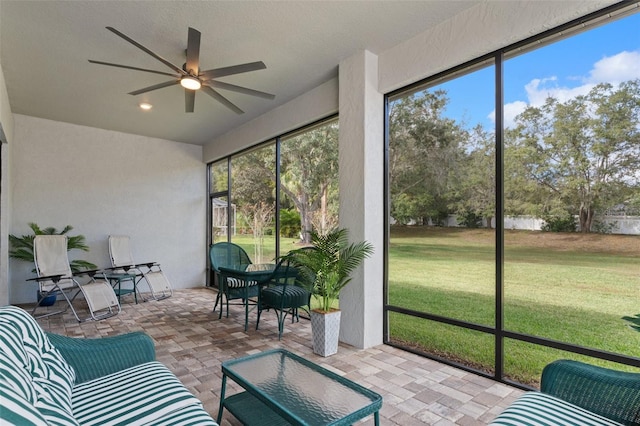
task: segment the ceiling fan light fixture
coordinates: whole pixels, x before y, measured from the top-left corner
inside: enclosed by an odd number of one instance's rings
[[[144,110],[150,110],[152,107],[151,103],[143,102],[139,104],[139,107]]]
[[[197,90],[201,88],[201,82],[196,78],[192,76],[185,76],[181,78],[180,83],[184,88],[191,90]]]

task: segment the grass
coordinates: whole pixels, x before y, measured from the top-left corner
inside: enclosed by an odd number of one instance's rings
[[[637,261],[637,237],[630,239],[625,236],[583,236],[574,233],[568,239],[559,234],[506,231],[504,274],[504,321],[506,329],[636,357],[640,357],[640,334],[637,328],[640,324],[640,306],[637,299],[640,280],[640,265]],[[389,258],[389,304],[455,318],[494,327],[495,301],[495,231],[436,228],[397,228],[392,230]],[[390,335],[393,340],[488,371],[493,370],[493,336],[397,314],[390,317]],[[560,356],[578,359],[584,358],[517,341],[509,341],[505,346],[505,370],[509,377],[524,383],[537,384],[543,366]],[[593,363],[608,364],[589,359]]]
[[[504,321],[505,329],[640,358],[640,304],[637,299],[640,286],[640,240],[634,236],[564,234],[506,230],[505,235],[504,294]],[[494,327],[495,315],[495,234],[494,230],[420,227],[392,228],[389,257],[389,304]],[[406,346],[443,356],[488,372],[494,369],[494,336],[395,313],[389,315],[390,339]],[[606,366],[614,366],[609,363],[509,339],[505,343],[505,371],[509,378],[536,386],[543,366],[558,358],[578,359]],[[261,263],[272,262],[275,255],[275,237],[266,235],[263,258],[255,261]],[[252,236],[240,235],[232,238],[254,258],[254,242]],[[294,239],[282,239],[281,252],[296,248]],[[630,369],[615,364],[618,369]]]

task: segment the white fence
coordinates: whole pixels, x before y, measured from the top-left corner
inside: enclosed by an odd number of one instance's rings
[[[596,216],[593,222],[592,228],[592,232],[596,232],[604,229],[606,233],[630,235],[640,235],[640,216],[621,216],[609,215],[607,216]],[[506,216],[504,219],[504,229],[509,230],[541,230],[545,222],[543,219],[532,217],[534,216]],[[449,215],[444,222],[444,227],[460,227],[456,215]],[[491,227],[495,229],[495,218],[492,220]],[[488,226],[484,218],[481,225],[484,227]],[[395,222],[392,218],[391,223]],[[429,225],[435,225],[430,222]]]
[[[596,216],[592,224],[591,232],[604,232],[613,234],[636,235],[640,235],[640,216]],[[540,230],[544,224],[544,220],[537,218],[525,216],[516,216],[512,217],[505,217],[504,222],[504,229]]]

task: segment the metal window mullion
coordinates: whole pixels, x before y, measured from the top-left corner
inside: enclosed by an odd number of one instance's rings
[[[499,51],[495,56],[495,109],[496,113],[495,120],[495,214],[496,227],[495,232],[495,321],[495,345],[494,372],[496,379],[502,380],[504,373],[504,275],[504,177],[503,172],[504,150],[504,135],[503,131],[504,115],[503,72],[503,54]]]
[[[387,94],[384,99],[384,137],[383,174],[384,172],[383,195],[384,226],[383,235],[383,305],[383,343],[389,343],[389,315],[388,306],[389,302],[388,298],[389,286],[389,259],[390,237],[390,190],[389,167],[389,97]]]
[[[232,195],[231,191],[232,183],[232,166],[231,155],[227,159],[227,242],[231,242],[232,224]]]
[[[276,259],[280,256],[280,207],[281,209],[280,200],[280,195],[281,181],[280,177],[281,171],[281,145],[282,141],[280,137],[277,137],[275,143],[275,173],[276,177],[275,188],[275,202],[276,206],[275,213],[275,247]]]

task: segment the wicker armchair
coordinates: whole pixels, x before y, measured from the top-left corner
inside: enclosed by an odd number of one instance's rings
[[[305,309],[308,313],[310,309],[311,292],[299,285],[297,269],[292,266],[289,259],[285,258],[278,263],[266,285],[261,289],[259,297],[256,329],[258,329],[261,316],[263,310],[275,309],[278,321],[278,339],[281,339],[284,328],[284,322],[287,315],[291,315],[292,322],[299,319],[298,312],[299,308]]]
[[[76,372],[76,384],[82,383],[100,377],[155,360],[155,350],[153,340],[143,332],[132,332],[121,335],[92,339],[76,338],[50,333],[46,333],[51,342]]]
[[[640,425],[640,373],[623,372],[569,360],[558,360],[547,365],[542,372],[541,387],[542,392],[556,397],[597,414],[625,425]]]

